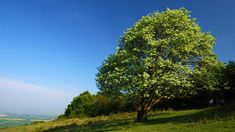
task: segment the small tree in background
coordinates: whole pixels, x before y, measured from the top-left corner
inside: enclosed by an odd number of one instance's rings
[[[229,89],[225,90],[225,96],[226,96],[225,98],[229,100],[234,99],[235,99],[235,61],[229,61],[226,65],[225,73],[226,77],[226,78],[228,82]]]
[[[68,105],[65,111],[64,116],[68,118],[80,117],[84,117],[90,115],[91,115],[92,112],[90,107],[93,103],[95,99],[93,95],[92,95],[87,91],[86,91],[82,93],[78,96],[74,98],[72,102]]]
[[[108,115],[112,113],[125,112],[129,111],[133,111],[132,100],[128,100],[128,98],[123,96],[121,96],[114,98],[107,96],[100,92],[94,95],[91,94],[87,91],[86,91],[77,96],[73,99],[73,100],[67,107],[64,114],[58,117],[58,118],[62,119],[63,118],[67,118],[86,117],[92,117],[100,115]]]
[[[194,103],[200,106],[200,105],[205,107],[206,106],[215,104],[219,104],[223,102],[223,95],[224,97],[223,91],[228,88],[227,81],[225,77],[225,64],[224,64],[220,62],[216,62],[218,63],[214,63],[209,66],[200,64],[200,70],[194,71],[194,74],[192,74],[192,81],[195,91],[196,95],[193,95],[192,100],[191,98],[191,103]]]
[[[212,50],[215,43],[215,39],[210,33],[201,31],[199,26],[194,19],[191,18],[189,11],[182,9],[172,10],[168,9],[164,12],[157,12],[143,17],[131,28],[127,30],[121,38],[120,44],[115,53],[107,58],[99,69],[96,80],[97,80],[97,84],[100,90],[110,96],[126,95],[133,99],[137,107],[137,121],[142,121],[147,118],[147,110],[163,99],[168,99],[187,95],[195,93],[198,89],[194,89],[194,81],[193,79],[195,75],[203,77],[207,75],[209,67],[213,66],[216,62],[216,57]],[[213,90],[213,83],[211,83],[205,88],[209,90]]]

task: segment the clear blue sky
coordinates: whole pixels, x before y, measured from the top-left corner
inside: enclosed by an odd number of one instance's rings
[[[83,91],[88,90],[94,93],[98,91],[95,81],[95,76],[97,69],[108,55],[114,52],[120,37],[127,28],[130,27],[143,16],[155,11],[164,11],[167,7],[172,9],[184,7],[192,12],[192,17],[196,17],[203,31],[210,31],[217,39],[214,51],[218,54],[218,59],[224,62],[235,59],[235,32],[235,7],[235,0],[1,0],[0,3],[0,96],[0,112],[38,113],[53,114],[63,113],[64,109],[74,96]],[[54,96],[49,94],[54,93]]]

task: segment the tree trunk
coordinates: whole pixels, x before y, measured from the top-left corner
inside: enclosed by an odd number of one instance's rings
[[[146,103],[142,100],[137,110],[137,117],[136,121],[139,122],[141,122],[147,120],[147,113],[152,107],[153,106],[161,101],[161,98],[157,99],[154,99],[156,100],[152,99],[146,104]]]
[[[141,105],[141,107],[139,107],[137,113],[137,117],[136,121],[139,122],[143,122],[141,121],[147,120],[147,112],[144,106],[145,105]]]

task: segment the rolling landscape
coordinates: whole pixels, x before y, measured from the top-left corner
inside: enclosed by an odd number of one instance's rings
[[[14,0],[0,0],[0,7],[0,132],[136,132],[235,132],[235,58],[234,54],[235,48],[234,42],[235,22],[235,1],[231,0],[222,1],[218,0],[194,0],[190,1],[184,0],[158,0],[154,1],[138,0],[120,0],[116,1],[104,0],[97,1],[93,0],[26,0],[22,1]]]
[[[37,122],[43,122],[52,120],[56,118],[55,116],[51,116],[37,115],[20,114],[11,114],[7,113],[9,114],[0,114],[0,128],[3,128],[16,126],[29,124]]]

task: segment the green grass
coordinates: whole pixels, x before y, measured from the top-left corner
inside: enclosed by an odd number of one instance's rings
[[[181,131],[189,132],[187,131],[198,132],[204,131],[209,132],[235,132],[235,102],[223,106],[219,106],[202,109],[198,109],[178,111],[163,111],[153,112],[149,113],[149,120],[141,123],[134,122],[135,117],[135,113],[124,113],[116,114],[108,116],[100,116],[92,118],[80,118],[63,120],[59,120],[41,123],[10,128],[4,129],[0,129],[1,132],[18,132],[16,131],[23,132],[39,131],[54,132],[61,132],[65,131],[69,132],[84,131],[94,131],[98,132],[103,131],[116,131],[139,132],[152,132],[156,131],[163,132],[170,132],[174,131],[183,132]]]

